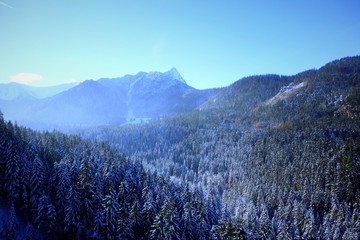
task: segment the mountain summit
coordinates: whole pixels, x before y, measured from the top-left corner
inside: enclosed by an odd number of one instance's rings
[[[103,78],[96,81],[92,80],[87,80],[76,86],[60,93],[41,99],[35,99],[32,101],[24,101],[15,105],[13,100],[8,99],[0,101],[0,107],[7,119],[14,120],[20,123],[31,127],[44,126],[48,127],[75,126],[91,126],[113,124],[134,123],[146,121],[183,112],[190,111],[206,101],[214,90],[198,90],[188,86],[176,68],[173,68],[168,71],[163,73],[159,72],[140,72],[135,75],[128,75],[118,78]]]
[[[164,74],[167,75],[172,78],[177,80],[185,84],[186,84],[185,80],[182,77],[176,68],[172,67],[174,68],[172,68]]]

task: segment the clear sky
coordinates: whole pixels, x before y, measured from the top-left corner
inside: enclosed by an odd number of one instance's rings
[[[105,0],[101,1],[79,0],[0,0],[0,83],[16,81],[39,86],[106,77],[120,77],[126,74],[135,74],[140,71],[166,71],[175,66],[188,84],[200,89],[205,88],[226,86],[245,76],[272,73],[290,75],[309,69],[318,68],[331,60],[360,54],[360,0],[247,0],[222,1],[218,0]]]

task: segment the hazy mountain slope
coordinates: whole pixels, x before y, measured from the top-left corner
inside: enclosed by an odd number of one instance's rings
[[[28,119],[33,120],[32,118],[35,117],[34,112],[32,109],[41,103],[41,99],[47,98],[55,95],[59,93],[67,90],[77,85],[77,83],[72,83],[53,86],[47,87],[35,87],[22,84],[14,83],[9,83],[5,84],[0,84],[0,107],[1,111],[5,114],[7,119],[11,119],[19,122],[24,123],[28,121]]]
[[[30,93],[26,97],[5,101],[0,101],[0,107],[8,119],[15,120],[22,124],[37,128],[42,126],[46,128],[50,127],[93,126],[99,125],[118,124],[129,122],[139,122],[138,119],[155,119],[175,114],[192,110],[207,100],[212,94],[216,93],[217,89],[209,90],[198,90],[188,86],[177,70],[174,68],[169,71],[164,73],[156,72],[145,73],[141,72],[135,75],[127,75],[121,78],[101,79],[97,81],[90,80],[82,83],[68,90],[53,96],[39,100],[34,99]]]
[[[55,95],[59,93],[67,90],[77,85],[77,83],[71,83],[58,85],[54,86],[44,87],[38,87],[30,86],[22,84],[14,83],[15,82],[12,83],[0,84],[0,99],[3,100],[14,100],[19,98],[30,97],[36,98],[39,99],[49,97]]]
[[[28,111],[26,121],[40,123],[59,125],[69,125],[86,126],[104,124],[114,124],[123,121],[122,117],[126,114],[125,96],[121,96],[119,93],[112,90],[95,81],[88,80],[69,90],[56,95],[52,97],[41,100]]]
[[[5,115],[7,119],[11,119],[15,121],[18,120],[20,123],[24,118],[25,115],[26,117],[29,111],[30,111],[31,107],[37,104],[38,104],[39,100],[33,97],[26,95],[28,96],[20,97],[22,98],[19,97],[13,100],[1,100],[0,98],[0,108],[1,112]]]

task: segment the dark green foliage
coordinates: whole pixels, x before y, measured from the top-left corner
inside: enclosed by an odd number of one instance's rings
[[[12,239],[18,235],[18,215],[29,224],[23,238],[33,239],[38,236],[34,231],[33,226],[44,234],[45,239],[148,239],[163,236],[167,239],[178,239],[181,233],[180,229],[187,201],[197,207],[189,220],[199,234],[211,228],[218,219],[218,215],[214,214],[210,217],[203,213],[210,212],[211,206],[199,191],[194,188],[186,193],[186,200],[180,185],[171,182],[169,178],[146,172],[140,163],[130,161],[121,154],[113,150],[107,144],[83,141],[78,137],[65,135],[55,132],[36,133],[28,129],[22,128],[0,119],[0,156],[3,156],[0,163],[1,190],[0,198],[7,201],[10,206],[9,219],[0,233],[7,239]],[[220,201],[213,197],[212,201]]]

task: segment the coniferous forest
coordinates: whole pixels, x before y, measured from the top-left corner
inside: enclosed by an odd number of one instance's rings
[[[38,132],[5,120],[5,116],[0,116],[0,200],[1,212],[4,217],[0,222],[0,238],[7,239],[358,239],[360,235],[360,57],[350,57],[332,62],[317,70],[311,70],[292,76],[264,75],[244,78],[227,87],[217,91],[211,99],[192,111],[166,117],[143,124],[75,129],[69,134],[53,131]]]

